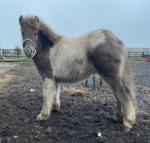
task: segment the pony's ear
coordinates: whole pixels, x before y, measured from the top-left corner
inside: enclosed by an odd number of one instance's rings
[[[22,23],[23,18],[22,14],[19,18],[19,22]]]
[[[39,18],[36,16],[35,15],[34,19],[36,23],[39,23]]]

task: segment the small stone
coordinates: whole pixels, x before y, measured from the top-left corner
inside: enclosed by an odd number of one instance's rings
[[[148,120],[149,118],[149,114],[146,113],[144,114],[143,115],[144,120]]]
[[[51,127],[48,127],[45,132],[49,134],[49,132],[50,134],[52,130]]]
[[[31,88],[30,91],[31,92],[35,92],[35,89]]]
[[[98,132],[97,135],[99,137],[101,137],[101,132]]]
[[[25,118],[24,121],[26,123],[30,123],[31,122],[29,118]]]
[[[17,139],[19,137],[17,136],[13,136],[13,138]]]

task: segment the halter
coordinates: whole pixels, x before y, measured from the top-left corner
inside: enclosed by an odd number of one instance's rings
[[[35,48],[36,46],[35,42],[33,40],[29,39],[25,39],[24,41],[23,39],[23,46],[27,41],[31,42],[34,48],[34,52],[31,57],[32,58],[35,56],[36,52],[37,52]],[[23,48],[25,49],[24,46]]]

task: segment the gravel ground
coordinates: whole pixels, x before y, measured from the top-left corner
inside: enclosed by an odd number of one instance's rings
[[[13,64],[0,64],[0,76],[1,76],[5,73],[11,69],[15,66],[17,65]]]
[[[132,130],[128,133],[124,133],[120,124],[113,121],[112,116],[116,109],[116,104],[115,99],[107,85],[105,84],[98,90],[92,92],[91,88],[85,89],[87,91],[82,95],[76,95],[72,96],[63,92],[61,96],[61,112],[52,112],[51,117],[48,121],[40,122],[36,122],[35,119],[41,108],[42,102],[42,95],[41,80],[36,71],[33,65],[26,64],[24,65],[18,66],[5,75],[0,81],[0,143],[150,143],[150,63],[142,62],[132,62],[131,65],[135,74],[135,84],[137,92],[137,121],[135,125]],[[81,88],[82,84],[71,85],[77,88]]]

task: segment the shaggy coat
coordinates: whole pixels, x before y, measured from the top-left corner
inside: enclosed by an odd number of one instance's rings
[[[126,52],[122,42],[111,32],[108,30],[101,29],[90,32],[75,38],[71,38],[59,35],[54,32],[45,24],[37,17],[24,17],[20,16],[20,22],[23,39],[23,44],[24,50],[27,56],[32,58],[43,80],[43,106],[41,112],[37,117],[38,120],[46,120],[50,115],[51,110],[59,110],[60,106],[59,93],[60,89],[59,87],[60,83],[71,83],[79,81],[84,79],[88,77],[94,73],[98,73],[108,84],[112,90],[116,98],[117,102],[117,111],[114,117],[114,119],[122,121],[123,125],[127,130],[131,129],[135,121],[135,108],[133,103],[135,99],[134,98],[134,88],[132,76],[128,63],[127,58]],[[33,51],[37,51],[35,55],[32,55]]]

